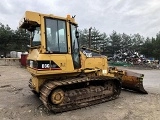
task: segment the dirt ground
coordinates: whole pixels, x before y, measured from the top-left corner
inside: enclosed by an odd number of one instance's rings
[[[28,82],[30,75],[26,69],[20,67],[12,66],[0,66],[0,120],[8,120],[12,119],[17,120],[53,120],[160,120],[160,70],[133,70],[131,69],[129,70],[145,74],[144,81],[144,88],[148,91],[149,95],[137,94],[139,93],[130,92],[122,90],[122,92],[119,98],[115,100],[100,104],[85,108],[67,112],[56,114],[51,113],[46,111],[43,106],[41,101],[38,98],[38,97],[31,92],[28,86]]]

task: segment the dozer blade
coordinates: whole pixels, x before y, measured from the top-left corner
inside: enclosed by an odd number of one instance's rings
[[[122,81],[122,88],[128,89],[129,90],[133,90],[141,93],[148,94],[148,92],[144,89],[143,84],[143,79],[144,75],[142,74],[137,73],[125,70],[127,71],[123,72],[126,74],[122,75],[121,79]]]

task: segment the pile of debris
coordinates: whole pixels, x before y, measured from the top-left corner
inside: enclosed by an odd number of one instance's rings
[[[119,61],[131,63],[133,64],[137,64],[144,63],[146,60],[145,56],[138,53],[138,52],[127,49],[122,49],[117,51],[116,51],[114,55],[112,60],[115,61]]]
[[[148,59],[143,55],[138,53],[137,51],[133,50],[126,49],[123,49],[116,51],[113,56],[114,57],[109,58],[109,61],[115,64],[120,63],[118,64],[122,64],[122,66],[128,66],[132,65],[133,66],[138,66],[136,65],[144,67],[158,68],[158,69],[160,68],[159,65],[159,60],[157,60],[151,59],[153,60]]]

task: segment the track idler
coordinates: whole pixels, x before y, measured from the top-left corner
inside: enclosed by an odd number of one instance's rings
[[[148,92],[144,89],[143,84],[143,79],[144,75],[142,74],[137,73],[129,71],[125,71],[124,73],[126,74],[122,75],[121,79],[122,81],[122,88],[128,89],[129,90],[133,90],[144,94],[148,94]]]
[[[55,89],[57,90],[52,91],[51,96],[51,102],[54,104],[59,104],[63,102],[64,98],[64,91],[60,89]]]

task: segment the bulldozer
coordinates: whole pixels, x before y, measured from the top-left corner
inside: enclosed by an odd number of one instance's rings
[[[30,45],[28,45],[29,51],[27,58],[27,69],[30,73],[32,77],[29,81],[29,86],[33,92],[38,94],[39,98],[47,109],[56,113],[68,111],[93,105],[112,100],[118,98],[121,92],[122,87],[132,90],[139,91],[143,93],[147,93],[143,87],[143,74],[133,73],[126,71],[122,70],[118,70],[117,68],[108,66],[107,57],[102,55],[91,49],[82,47],[80,48],[78,43],[79,33],[77,29],[78,25],[75,20],[75,16],[66,15],[68,17],[62,17],[51,14],[44,14],[30,11],[26,11],[24,17],[20,20],[19,24],[19,28],[27,30],[30,35]]]

